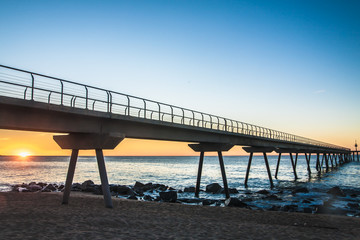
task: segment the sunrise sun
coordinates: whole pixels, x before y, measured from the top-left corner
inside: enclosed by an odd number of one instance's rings
[[[27,157],[31,155],[29,152],[22,152],[18,153],[18,155],[19,156],[23,158]]]

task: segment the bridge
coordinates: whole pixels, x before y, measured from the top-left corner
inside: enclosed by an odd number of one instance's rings
[[[246,187],[250,171],[253,153],[262,153],[267,171],[271,188],[273,183],[268,161],[267,154],[274,151],[279,154],[275,175],[276,179],[282,154],[289,154],[295,179],[297,178],[296,169],[298,154],[305,154],[309,174],[311,174],[310,163],[312,154],[316,154],[316,170],[320,172],[324,164],[327,171],[336,165],[352,160],[351,150],[347,148],[287,133],[251,124],[193,110],[117,92],[11,67],[0,65],[0,129],[35,131],[58,133],[64,133],[68,135],[58,135],[53,138],[61,148],[72,150],[62,203],[68,203],[74,173],[79,150],[88,149],[95,149],[106,207],[112,207],[111,198],[102,149],[113,149],[125,138],[148,139],[186,142],[190,142],[189,147],[200,154],[198,173],[195,195],[199,196],[202,169],[205,152],[217,152],[222,175],[226,198],[230,197],[227,182],[222,152],[230,150],[235,145],[243,146],[244,150],[249,154],[249,158],[245,181]]]

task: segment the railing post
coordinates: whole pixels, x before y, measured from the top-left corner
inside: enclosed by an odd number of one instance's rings
[[[31,74],[32,80],[32,84],[31,97],[32,102],[34,99],[34,78],[33,74]]]
[[[86,90],[86,111],[88,108],[88,90],[87,86],[84,86]]]
[[[61,85],[61,105],[63,105],[63,100],[64,90],[63,83],[64,82],[60,81]]]

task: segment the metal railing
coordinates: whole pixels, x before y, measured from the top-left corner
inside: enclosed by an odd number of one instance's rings
[[[117,114],[134,117],[197,127],[256,137],[311,145],[321,147],[349,151],[349,149],[339,146],[299,136],[230,119],[189,109],[133,96],[104,89],[49,76],[6,66],[0,64],[0,95],[10,97],[71,107]]]

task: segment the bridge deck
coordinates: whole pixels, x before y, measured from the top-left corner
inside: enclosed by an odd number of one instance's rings
[[[0,128],[8,129],[68,133],[80,132],[91,133],[122,133],[128,138],[150,139],[191,142],[205,142],[222,143],[245,146],[270,147],[293,149],[298,151],[327,152],[349,152],[349,149],[342,147],[254,125],[192,110],[98,88],[40,74],[0,65]]]

